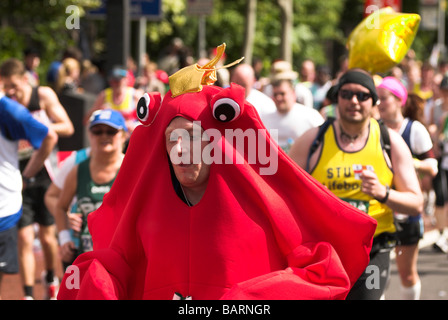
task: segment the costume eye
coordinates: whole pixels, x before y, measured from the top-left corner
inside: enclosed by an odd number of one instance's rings
[[[153,92],[149,94],[146,93],[140,98],[137,104],[137,116],[139,120],[142,124],[147,126],[151,124],[155,119],[160,108],[161,104],[161,96],[159,92]]]
[[[245,92],[244,88],[231,82],[230,86],[222,90],[213,97],[210,102],[211,111],[214,118],[219,121],[225,123],[233,121],[239,118],[243,114],[244,110],[245,96]]]
[[[229,122],[237,118],[238,118],[241,113],[241,109],[238,103],[234,100],[230,98],[223,98],[216,100],[213,105],[213,115],[216,120],[223,122]]]

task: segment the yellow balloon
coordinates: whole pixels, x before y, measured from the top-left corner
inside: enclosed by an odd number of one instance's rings
[[[402,60],[410,48],[413,42],[419,26],[421,18],[418,14],[408,14],[395,12],[391,7],[387,7],[374,12],[367,17],[353,30],[348,39],[347,45],[349,52],[349,56],[348,60],[349,68],[361,68],[373,74],[386,72]]]

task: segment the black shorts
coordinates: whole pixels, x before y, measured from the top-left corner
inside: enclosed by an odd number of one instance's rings
[[[45,193],[49,186],[52,180],[48,180],[37,185],[31,186],[23,190],[22,194],[23,198],[23,211],[22,216],[18,223],[19,229],[35,223],[35,222],[43,226],[49,226],[55,224],[54,218],[45,205],[44,200]]]
[[[363,274],[359,278],[355,283],[347,296],[346,300],[380,300],[380,299],[384,292],[390,276],[390,249],[383,249],[385,250],[378,251],[370,255],[370,262]]]
[[[348,300],[379,300],[385,291],[390,275],[390,251],[395,247],[396,241],[396,233],[383,233],[376,236],[373,240],[372,249],[370,253],[370,259],[369,264],[363,273],[354,284],[346,298]]]
[[[19,269],[18,259],[17,236],[17,227],[15,226],[11,228],[0,232],[0,272],[10,274],[18,273]]]
[[[433,187],[435,194],[435,205],[438,207],[443,207],[446,202],[447,204],[448,200],[448,171],[444,169],[441,168],[440,163],[441,162],[439,159],[439,166],[437,175],[434,177],[432,181]]]
[[[396,221],[397,236],[398,240],[398,244],[403,246],[408,245],[413,245],[418,244],[419,240],[423,238],[424,231],[424,227],[423,220],[421,216],[417,217],[410,217],[405,220],[400,220]]]

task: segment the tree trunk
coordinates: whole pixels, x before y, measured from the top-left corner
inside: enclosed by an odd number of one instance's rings
[[[247,0],[246,15],[245,38],[243,46],[243,55],[245,58],[244,62],[248,64],[252,64],[253,49],[253,45],[255,34],[256,22],[256,18],[257,0]]]
[[[290,62],[292,65],[292,50],[291,41],[293,26],[293,4],[292,0],[276,0],[280,8],[281,12],[282,33],[281,36],[281,59]]]

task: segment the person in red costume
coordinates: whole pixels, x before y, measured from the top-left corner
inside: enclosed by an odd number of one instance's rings
[[[234,84],[225,89],[213,85],[216,78],[215,65],[226,48],[219,45],[217,57],[204,66],[194,65],[182,69],[170,77],[170,90],[162,100],[159,93],[146,93],[137,104],[137,113],[142,125],[137,127],[131,137],[129,147],[115,182],[98,210],[89,215],[89,224],[94,250],[78,257],[63,278],[58,299],[234,299],[344,299],[352,286],[367,266],[376,222],[359,210],[337,198],[298,166],[273,142],[252,105],[245,101],[244,88]],[[257,139],[242,145],[234,142],[244,134],[246,140]],[[194,159],[198,153],[203,157]]]

